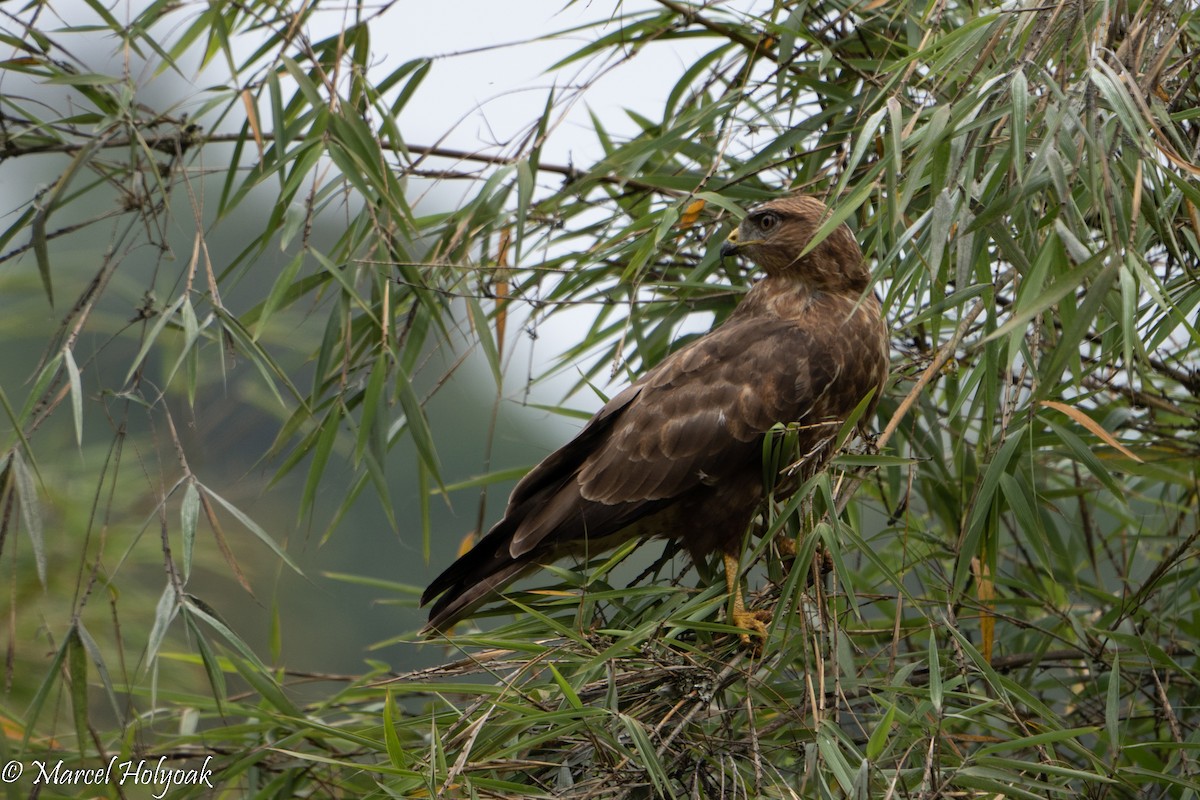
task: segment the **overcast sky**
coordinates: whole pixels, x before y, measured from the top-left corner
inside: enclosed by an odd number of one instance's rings
[[[385,75],[413,58],[435,57],[431,71],[398,120],[409,145],[441,145],[467,151],[516,153],[504,147],[527,131],[543,114],[552,87],[558,104],[571,98],[542,155],[543,162],[587,164],[603,155],[588,110],[600,117],[611,135],[634,134],[638,129],[625,112],[629,108],[656,119],[677,78],[698,55],[714,46],[712,40],[669,40],[656,43],[616,62],[608,49],[603,57],[580,60],[551,72],[547,68],[589,43],[620,28],[611,15],[659,7],[650,1],[580,3],[564,8],[562,0],[529,0],[510,4],[471,0],[437,3],[401,0],[373,28],[372,42],[378,56],[377,75]],[[519,394],[532,357],[535,377],[591,322],[594,309],[582,308],[559,313],[539,325],[536,344],[523,337],[521,324],[510,325],[511,350],[517,358],[508,371],[511,383],[508,395]],[[462,181],[439,184],[428,199],[439,205],[463,204],[478,188]],[[557,403],[579,374],[572,372],[540,388],[533,402]],[[571,402],[578,407],[599,408],[600,400],[590,393],[582,393]],[[559,175],[542,175],[539,181],[558,183]],[[571,28],[583,28],[563,37],[550,35]],[[606,391],[619,387],[624,379],[618,378]],[[578,424],[559,420],[568,430]],[[394,49],[381,44],[389,40],[396,42]]]
[[[389,70],[416,56],[437,56],[429,77],[405,114],[406,134],[413,142],[424,136],[429,141],[454,126],[448,145],[467,149],[490,146],[519,134],[542,114],[551,86],[561,96],[587,82],[590,87],[552,139],[546,157],[560,162],[574,156],[581,161],[600,154],[587,112],[588,105],[609,124],[618,125],[625,115],[613,112],[629,107],[651,115],[661,106],[684,67],[704,48],[689,39],[655,43],[621,65],[595,59],[576,62],[548,74],[547,68],[585,44],[617,29],[611,15],[656,7],[651,1],[578,3],[564,9],[562,0],[523,0],[519,3],[497,3],[492,0],[457,0],[440,3],[403,0],[387,14],[379,31],[395,30],[396,49],[381,47],[378,33],[374,40],[378,52],[387,53]],[[562,37],[547,38],[551,33],[597,22],[602,24]]]

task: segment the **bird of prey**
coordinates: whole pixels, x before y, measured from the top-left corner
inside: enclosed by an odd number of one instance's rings
[[[765,272],[724,323],[667,357],[614,397],[571,440],[532,469],[514,488],[504,515],[475,546],[434,579],[422,595],[422,605],[434,600],[425,632],[444,631],[525,572],[567,555],[592,554],[640,536],[676,538],[695,561],[718,549],[723,556],[727,586],[734,597],[730,621],[745,630],[765,636],[769,612],[745,610],[737,580],[744,535],[763,502],[763,436],[778,423],[797,423],[799,453],[808,454],[804,474],[813,475],[831,454],[833,440],[847,417],[869,396],[868,420],[888,375],[889,340],[877,298],[869,291],[870,275],[853,233],[842,223],[810,250],[811,239],[831,213],[819,199],[795,194],[766,203],[750,211],[721,248],[722,257],[741,253]]]

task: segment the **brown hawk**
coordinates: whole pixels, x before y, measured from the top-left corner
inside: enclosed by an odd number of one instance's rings
[[[504,517],[470,550],[439,575],[422,594],[422,606],[435,598],[425,631],[444,630],[528,570],[570,554],[594,553],[638,536],[677,538],[695,560],[720,549],[733,602],[732,623],[764,635],[767,613],[746,611],[736,581],[745,532],[763,501],[763,435],[777,423],[798,422],[799,453],[811,454],[805,472],[812,475],[831,454],[833,440],[844,419],[870,394],[867,420],[886,380],[889,358],[888,336],[877,298],[868,291],[870,276],[854,236],[843,223],[809,252],[803,252],[830,212],[822,202],[809,196],[791,196],[766,203],[750,212],[722,247],[722,256],[742,253],[766,272],[722,325],[677,351],[607,402],[571,441],[536,465],[513,489]]]

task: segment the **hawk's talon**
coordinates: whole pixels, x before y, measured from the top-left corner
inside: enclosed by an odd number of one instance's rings
[[[747,631],[740,634],[742,644],[758,653],[762,651],[768,632],[768,626],[772,619],[772,612],[766,609],[748,610],[735,608],[730,616],[730,622],[734,625]],[[761,637],[757,639],[751,639],[752,635]]]

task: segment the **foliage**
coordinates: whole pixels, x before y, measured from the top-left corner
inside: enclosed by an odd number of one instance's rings
[[[12,758],[65,758],[84,769],[110,757],[218,758],[220,785],[258,796],[886,797],[1195,797],[1200,787],[1198,521],[1200,445],[1200,215],[1196,8],[1187,3],[712,2],[657,1],[567,33],[587,41],[557,67],[583,68],[583,84],[548,91],[543,115],[512,141],[468,152],[408,138],[406,109],[438,62],[420,57],[380,75],[375,31],[390,5],[338,7],[344,26],[310,39],[323,4],[149,3],[121,21],[103,4],[87,4],[98,24],[61,24],[49,2],[1,10],[0,168],[53,158],[55,179],[11,198],[0,236],[0,265],[34,275],[57,320],[28,384],[6,381],[0,545],[12,568],[7,749]],[[279,424],[269,453],[282,477],[301,473],[300,514],[312,515],[320,482],[348,462],[354,473],[329,532],[369,486],[392,518],[429,509],[393,511],[386,455],[402,441],[415,447],[423,496],[446,487],[426,410],[445,376],[429,376],[431,349],[463,347],[483,353],[501,400],[518,324],[585,306],[592,325],[565,349],[560,366],[584,364],[581,388],[616,363],[636,373],[674,347],[684,321],[725,316],[751,280],[720,261],[717,245],[747,205],[787,189],[821,194],[858,232],[895,331],[893,380],[879,409],[877,446],[850,449],[795,497],[772,503],[765,524],[798,537],[800,552],[788,571],[765,536],[751,549],[758,604],[779,603],[762,657],[743,651],[722,620],[727,599],[704,565],[666,580],[664,561],[633,579],[612,575],[629,549],[573,569],[553,568],[538,591],[512,594],[518,621],[452,639],[459,661],[416,673],[375,662],[364,676],[327,677],[320,700],[302,702],[292,684],[311,679],[260,654],[188,587],[193,558],[208,558],[250,589],[229,542],[231,526],[290,560],[275,537],[193,469],[175,416],[205,416],[204,396],[221,385],[231,356],[254,366]],[[578,167],[545,157],[590,80],[650,49],[701,43],[656,117],[590,115],[604,157]],[[70,470],[53,456],[67,438],[98,453],[79,541],[48,540],[49,489]],[[189,109],[147,100],[141,76],[220,69],[228,71]],[[228,264],[211,260],[209,242],[267,197],[266,223]],[[115,567],[147,549],[164,565],[141,626],[121,628],[146,586]],[[409,199],[431,183],[467,186],[454,212],[435,212]],[[70,606],[32,623],[20,611],[36,588],[18,567]],[[77,44],[102,32],[124,58],[114,67],[81,58]],[[149,244],[159,253],[134,292],[117,272]],[[141,535],[131,496],[149,486],[157,537]],[[153,436],[153,466],[128,467],[127,436]],[[170,270],[169,229],[187,225],[189,248]],[[320,323],[310,342],[283,333],[297,318]],[[122,470],[163,476],[132,488]],[[36,654],[18,636],[41,624]],[[97,608],[96,588],[107,588],[113,611]],[[277,273],[262,266],[273,251],[285,254]]]

